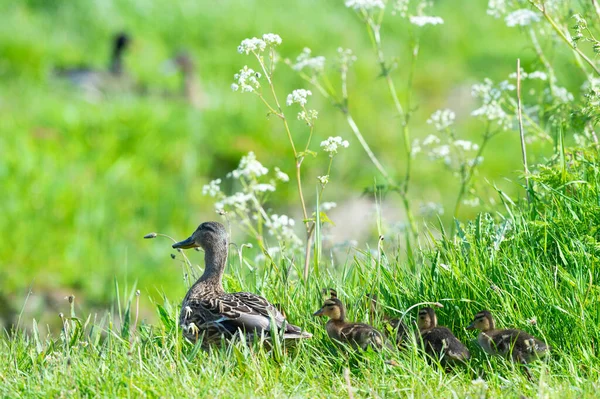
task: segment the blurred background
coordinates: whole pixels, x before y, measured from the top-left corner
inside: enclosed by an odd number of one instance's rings
[[[154,230],[181,239],[187,237],[202,220],[217,219],[211,198],[202,196],[202,185],[235,169],[241,156],[252,150],[269,170],[277,166],[292,177],[293,171],[288,142],[279,120],[266,117],[265,107],[253,96],[230,91],[233,75],[246,64],[256,67],[251,58],[235,51],[242,39],[272,32],[281,35],[280,57],[293,59],[307,46],[317,55],[334,58],[338,47],[351,48],[359,58],[351,71],[349,86],[352,113],[375,153],[393,176],[402,177],[403,167],[400,127],[363,23],[340,1],[223,0],[215,2],[191,0],[148,1],[136,0],[66,1],[26,0],[0,2],[0,258],[0,316],[5,326],[16,319],[31,289],[23,319],[57,319],[56,312],[68,310],[67,295],[76,295],[78,305],[90,309],[106,309],[114,300],[116,280],[121,288],[137,286],[142,292],[142,306],[151,320],[150,299],[164,294],[176,303],[185,293],[179,264],[171,259],[170,242],[141,239]],[[421,139],[434,131],[426,122],[433,111],[448,107],[456,112],[459,137],[480,142],[483,125],[469,115],[479,105],[470,95],[471,86],[487,77],[499,82],[515,71],[518,56],[527,72],[537,69],[535,52],[523,32],[487,15],[485,1],[465,1],[462,7],[454,1],[436,1],[432,11],[444,19],[443,29],[428,27],[422,31],[421,50],[414,82],[414,114],[411,121],[413,137]],[[340,112],[314,90],[309,106],[320,111],[312,150],[325,138],[338,135],[350,141],[350,147],[336,157],[324,200],[339,204],[329,217],[343,228],[337,239],[357,239],[359,248],[377,241],[373,201],[364,191],[380,177],[355,139]],[[523,195],[519,179],[522,168],[518,132],[509,130],[493,139],[480,171],[482,198],[495,198],[494,184],[514,196]],[[443,167],[422,157],[417,162],[413,177],[412,196],[416,215],[421,202],[439,202],[449,211],[428,217],[436,225],[438,215],[447,227],[452,221],[452,207],[459,187],[456,179]],[[409,53],[408,21],[387,15],[382,32],[386,55],[397,57],[398,67],[393,76],[402,99],[405,94]],[[280,186],[268,203],[274,211],[301,219],[294,182]],[[304,162],[307,202],[314,203],[315,177],[323,174],[329,160],[323,153]],[[276,86],[281,100],[294,89],[308,86],[283,62],[276,69]],[[388,229],[404,222],[398,195],[387,194],[382,216]],[[555,65],[566,65],[572,59],[550,42],[542,44]],[[584,78],[556,70],[561,84],[576,93]],[[535,144],[530,147],[530,163],[540,162],[551,152],[551,144]],[[121,31],[122,62],[111,62],[116,37]],[[459,216],[462,221],[474,216],[481,208],[463,207]],[[291,125],[300,143],[307,130],[295,119]],[[202,262],[201,253],[191,253],[193,263]],[[493,201],[482,205],[493,210]]]

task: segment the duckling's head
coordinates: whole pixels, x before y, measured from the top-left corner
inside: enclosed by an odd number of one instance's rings
[[[423,330],[433,328],[437,326],[437,317],[435,312],[433,308],[429,307],[426,307],[419,310],[418,314],[417,323],[419,330]]]
[[[335,289],[331,288],[324,288],[320,291],[324,298],[325,297],[328,295],[332,298],[337,298],[337,292]]]
[[[218,248],[225,248],[227,251],[228,237],[226,229],[221,223],[215,222],[205,222],[200,224],[191,236],[185,240],[173,244],[172,247],[176,249],[186,249],[199,247],[208,250]]]
[[[326,316],[333,320],[340,321],[344,321],[345,317],[345,309],[341,301],[337,298],[331,297],[325,301],[322,307],[318,311],[313,314],[313,316]]]
[[[491,314],[488,310],[484,310],[479,312],[474,316],[474,320],[471,323],[467,328],[469,330],[477,330],[486,331],[494,329],[494,322],[493,318]]]

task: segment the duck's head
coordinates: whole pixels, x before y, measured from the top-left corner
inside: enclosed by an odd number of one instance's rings
[[[215,222],[205,222],[200,224],[191,236],[185,240],[173,244],[172,247],[176,249],[186,249],[199,247],[205,250],[212,249],[216,247],[227,248],[228,235],[226,229],[221,223]]]
[[[192,72],[194,69],[194,62],[191,57],[187,52],[179,52],[181,53],[177,54],[173,61],[181,71],[186,72]]]
[[[419,330],[423,330],[433,328],[437,326],[437,317],[435,312],[433,308],[429,307],[424,307],[419,310],[418,314],[417,323]]]
[[[488,310],[482,310],[475,315],[473,320],[467,328],[469,330],[477,330],[486,331],[494,329],[494,322],[493,318],[491,314]]]
[[[315,316],[326,316],[333,320],[344,321],[345,317],[345,309],[341,301],[337,298],[331,297],[325,301],[322,307],[312,315]]]
[[[114,39],[114,44],[115,52],[119,52],[123,50],[127,47],[131,40],[128,34],[124,32],[120,32],[122,33],[117,34]]]

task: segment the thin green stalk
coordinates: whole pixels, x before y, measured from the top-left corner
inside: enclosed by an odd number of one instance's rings
[[[588,56],[584,53],[577,47],[573,45],[573,44],[558,25],[548,13],[544,5],[539,5],[532,0],[529,2],[536,7],[550,24],[554,30],[571,49],[578,55],[600,76],[600,70]]]

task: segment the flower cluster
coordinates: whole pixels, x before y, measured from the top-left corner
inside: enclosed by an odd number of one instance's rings
[[[236,91],[241,88],[241,92],[252,92],[257,91],[260,87],[260,83],[258,79],[262,78],[261,77],[261,73],[255,71],[247,66],[244,66],[238,73],[234,75],[235,82],[231,86],[232,90]]]
[[[357,57],[352,53],[354,52],[350,49],[345,49],[341,47],[337,48],[338,54],[338,60],[340,64],[347,68],[351,66],[357,59]]]
[[[325,152],[329,153],[332,158],[337,152],[339,147],[347,148],[349,146],[349,142],[347,140],[343,140],[339,135],[335,137],[330,137],[326,140],[321,142],[320,146],[322,147]]]
[[[351,8],[355,10],[364,10],[369,11],[377,9],[385,9],[385,4],[383,0],[346,0],[345,3],[346,7]]]
[[[279,35],[271,33],[267,33],[262,36],[262,39],[254,37],[250,39],[244,39],[238,47],[238,53],[249,55],[248,54],[252,53],[256,54],[264,51],[268,47],[274,47],[279,45],[283,42]]]
[[[420,215],[425,217],[429,217],[437,215],[443,215],[444,213],[444,209],[442,205],[434,202],[428,201],[430,202],[421,203],[419,209],[419,213]]]
[[[441,131],[446,129],[453,125],[455,118],[455,113],[451,110],[446,109],[442,110],[439,110],[433,113],[427,121],[428,124],[432,124],[435,126],[436,130]]]
[[[247,178],[258,177],[268,174],[268,169],[261,164],[256,158],[255,154],[253,152],[249,152],[246,156],[242,157],[240,162],[238,168],[231,172],[226,176],[231,177],[238,179],[243,176]]]
[[[203,195],[207,195],[211,197],[215,197],[220,193],[220,189],[221,179],[214,179],[216,180],[212,180],[209,184],[203,186],[202,193]]]
[[[296,62],[291,65],[294,70],[299,71],[306,69],[313,74],[319,74],[324,71],[326,59],[323,56],[311,57],[312,52],[310,48],[304,48],[301,54],[296,58]]]
[[[488,5],[487,14],[492,16],[496,18],[500,18],[502,15],[506,14],[507,10],[506,0],[489,0]]]
[[[272,214],[268,226],[269,235],[275,237],[280,244],[288,247],[295,248],[301,247],[302,243],[298,236],[294,232],[293,228],[295,225],[295,220],[285,215]]]
[[[523,26],[527,26],[540,21],[540,16],[532,10],[526,9],[519,9],[508,14],[505,18],[505,22],[508,27]]]
[[[409,20],[411,24],[421,27],[428,25],[436,25],[443,24],[444,20],[440,17],[432,16],[421,15],[419,16],[410,16]]]
[[[391,14],[394,15],[399,14],[401,17],[406,18],[408,14],[408,11],[410,0],[395,0],[392,6],[392,10]]]
[[[287,100],[286,103],[289,107],[290,106],[295,103],[299,104],[302,108],[306,105],[307,101],[307,97],[312,95],[312,92],[310,90],[302,89],[297,89],[287,96]]]
[[[281,171],[279,167],[275,167],[275,176],[277,180],[284,182],[288,182],[289,180],[289,176],[285,173]]]
[[[506,130],[511,126],[512,120],[502,107],[503,100],[502,97],[502,92],[507,91],[514,90],[514,86],[504,82],[497,87],[495,87],[492,81],[486,78],[483,83],[472,85],[472,96],[481,99],[483,103],[481,107],[471,112],[471,115],[487,121],[496,123],[501,129]]]

